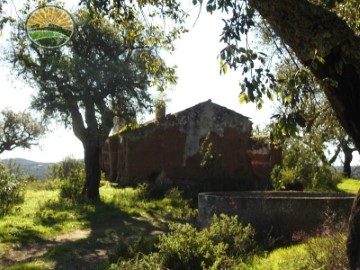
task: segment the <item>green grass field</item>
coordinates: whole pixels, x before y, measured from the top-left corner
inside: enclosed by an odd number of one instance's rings
[[[101,202],[94,204],[73,201],[59,198],[59,181],[32,182],[27,186],[24,203],[15,207],[11,213],[0,219],[0,254],[8,254],[14,248],[29,249],[51,243],[50,239],[80,231],[88,230],[91,234],[80,239],[49,246],[36,256],[32,255],[26,259],[21,259],[17,262],[7,263],[0,258],[0,269],[73,269],[74,264],[86,267],[95,263],[87,260],[88,254],[95,250],[100,250],[107,248],[115,252],[122,252],[116,244],[122,237],[134,237],[138,235],[145,235],[149,238],[153,231],[166,232],[169,223],[174,221],[185,222],[189,221],[189,216],[193,216],[196,211],[191,209],[188,203],[176,192],[159,199],[149,198],[147,194],[146,186],[140,186],[136,188],[114,188],[107,181],[102,181],[100,190]],[[241,263],[237,269],[246,270],[268,270],[325,269],[330,265],[335,265],[333,269],[340,269],[336,263],[346,265],[345,244],[346,234],[336,232],[325,236],[310,238],[305,242],[290,246],[278,248],[267,252],[261,250]],[[359,180],[349,179],[344,179],[337,185],[340,191],[356,193],[360,185]],[[106,269],[107,261],[96,261],[96,269]],[[114,254],[113,261],[117,258]]]
[[[356,179],[343,179],[337,186],[338,189],[344,192],[355,194],[357,194],[357,193],[360,188],[360,180]]]
[[[260,256],[258,255],[253,258],[248,270],[282,270],[321,269],[347,269],[347,261],[345,247],[346,236],[344,234],[336,233],[329,237],[316,237],[308,239],[308,241],[304,243],[282,248],[278,248],[267,254]]]
[[[187,219],[186,213],[194,211],[189,208],[187,201],[176,195],[159,199],[146,198],[146,191],[144,187],[118,189],[113,187],[107,182],[102,181],[102,185],[100,189],[101,201],[95,204],[84,202],[73,202],[69,200],[59,199],[59,189],[50,180],[42,183],[38,182],[32,183],[26,188],[25,200],[23,204],[16,206],[10,214],[0,218],[0,254],[7,254],[14,247],[30,247],[47,243],[54,237],[71,233],[78,230],[90,230],[90,234],[86,239],[69,242],[53,247],[48,248],[46,253],[25,262],[20,262],[10,265],[4,266],[0,255],[0,269],[54,269],[54,265],[61,265],[67,269],[67,264],[75,259],[79,261],[79,254],[88,252],[94,248],[99,248],[105,245],[99,242],[111,236],[111,246],[119,237],[133,235],[148,234],[153,231],[166,231],[168,222]]]

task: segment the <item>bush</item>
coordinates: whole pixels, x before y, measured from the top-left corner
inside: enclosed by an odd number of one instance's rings
[[[198,210],[191,207],[191,200],[183,198],[183,191],[179,190],[177,187],[169,189],[164,196],[164,200],[169,200],[171,205],[175,208],[171,212],[171,218],[179,222],[182,221],[194,222],[198,215]]]
[[[329,164],[321,160],[317,153],[307,145],[297,140],[290,140],[284,148],[283,151],[283,157],[282,166],[275,166],[272,172],[271,177],[272,184],[275,190],[284,189],[293,189],[330,190],[336,190],[336,184],[340,179],[337,174],[333,173]]]
[[[85,173],[84,162],[70,158],[66,158],[61,164],[61,170],[60,179],[64,179],[60,187],[60,198],[66,198],[74,200],[79,200],[81,197],[82,189],[84,185],[85,177]]]
[[[152,253],[148,255],[146,255],[142,253],[137,253],[132,259],[128,260],[121,261],[117,264],[111,264],[108,269],[109,270],[152,270],[156,269],[157,270],[161,270],[165,268],[162,268],[159,262],[160,260],[160,254],[158,253]]]
[[[318,230],[316,237],[304,238],[304,243],[276,249],[262,256],[258,255],[253,257],[251,267],[249,264],[248,269],[259,270],[280,270],[284,269],[291,270],[305,269],[338,270],[344,270],[349,268],[346,252],[346,240],[347,222],[343,220],[339,221],[337,216],[326,212],[327,217],[323,225]]]
[[[230,266],[235,263],[235,258],[241,256],[245,256],[254,249],[255,245],[254,238],[254,230],[249,226],[244,227],[238,223],[236,216],[230,217],[223,214],[220,217],[214,216],[209,227],[199,231],[189,224],[172,224],[170,227],[170,233],[166,235],[161,235],[159,245],[158,243],[159,252],[162,256],[162,263],[165,268],[174,269],[222,269]]]
[[[231,217],[221,214],[218,218],[215,214],[212,219],[211,224],[207,230],[208,237],[217,243],[225,243],[227,246],[227,254],[238,257],[239,256],[243,256],[249,253],[254,250],[255,246],[254,236],[255,232],[253,228],[249,225],[245,227],[239,224],[236,216]]]
[[[348,262],[346,254],[346,234],[334,233],[333,235],[329,236],[313,238],[308,241],[306,245],[306,250],[308,254],[308,269],[325,269],[329,270],[348,269]]]
[[[9,172],[1,162],[0,165],[0,216],[2,216],[9,212],[13,206],[17,204],[22,203],[24,199],[24,194],[22,188],[25,183],[21,181],[11,174]]]
[[[123,261],[131,259],[139,255],[139,253],[144,254],[149,254],[156,249],[154,245],[158,242],[158,238],[154,236],[149,237],[145,237],[142,235],[138,235],[140,236],[135,236],[130,238],[126,238],[123,236],[118,237],[117,243],[115,248],[109,255],[109,261],[112,262]]]
[[[229,217],[224,214],[219,217],[214,216],[209,227],[200,230],[196,228],[188,223],[184,224],[174,223],[169,225],[170,233],[159,236],[159,243],[155,245],[158,251],[145,255],[138,253],[133,259],[125,261],[120,261],[117,266],[113,265],[110,269],[161,269],[184,270],[189,269],[193,270],[200,269],[233,269],[239,257],[243,259],[254,250],[255,246],[254,237],[254,231],[249,225],[245,227],[237,222],[237,217]]]
[[[336,215],[332,213],[326,213],[326,219],[323,225],[319,229],[318,233],[318,237],[310,239],[306,244],[306,250],[309,255],[309,260],[308,264],[309,268],[314,269],[327,269],[332,270],[345,269],[349,269],[348,261],[346,253],[346,236],[348,229],[347,222],[343,218]]]
[[[162,256],[161,260],[164,267],[171,269],[201,269],[213,265],[217,259],[221,261],[225,256],[225,249],[224,245],[218,246],[215,247],[211,240],[207,238],[204,234],[199,234],[196,228],[195,228],[189,224],[172,224],[170,227],[170,234],[160,236],[160,243],[158,244],[159,252]]]

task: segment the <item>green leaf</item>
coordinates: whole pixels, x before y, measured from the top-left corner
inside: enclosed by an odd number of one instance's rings
[[[317,55],[316,57],[317,61],[323,64],[325,63],[325,59]]]
[[[241,94],[240,95],[240,99],[239,97],[240,104],[243,104],[247,102],[247,99],[245,94],[243,93]]]

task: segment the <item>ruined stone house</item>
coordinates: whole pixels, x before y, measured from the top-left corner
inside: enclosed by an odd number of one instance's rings
[[[251,139],[252,123],[247,117],[214,103],[209,100],[177,113],[165,115],[165,111],[154,120],[134,128],[123,129],[109,137],[108,141],[103,150],[102,166],[108,178],[121,184],[133,184],[144,181],[158,181],[176,185],[207,184],[207,189],[262,188],[268,184],[270,172],[273,166],[281,160],[280,151],[268,144],[255,141]]]

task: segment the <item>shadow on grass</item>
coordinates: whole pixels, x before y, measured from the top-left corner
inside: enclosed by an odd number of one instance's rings
[[[137,235],[149,235],[158,229],[149,222],[137,219],[138,215],[131,215],[125,212],[120,211],[117,206],[110,203],[99,202],[95,204],[95,213],[86,213],[86,218],[90,223],[90,233],[88,237],[71,242],[66,242],[49,250],[44,257],[56,262],[55,269],[105,269],[108,262],[108,254],[115,250],[122,237],[133,237]]]
[[[3,242],[17,242],[23,245],[24,245],[28,244],[34,241],[40,242],[44,240],[40,232],[35,230],[29,229],[28,228],[20,231],[18,230],[8,233],[9,232],[2,233],[4,232],[0,232],[0,239],[5,239],[7,240]],[[4,235],[7,234],[6,236]]]
[[[113,203],[98,202],[94,204],[86,202],[75,203],[67,200],[59,201],[53,201],[47,202],[40,207],[35,221],[40,223],[44,226],[59,226],[69,219],[69,213],[72,213],[76,218],[85,224],[87,229],[77,231],[48,240],[44,240],[35,232],[28,230],[24,230],[21,234],[16,236],[21,242],[30,243],[22,246],[19,250],[19,254],[22,252],[28,255],[16,256],[16,253],[9,257],[2,258],[2,265],[12,266],[8,269],[45,269],[43,268],[29,268],[28,265],[36,261],[49,261],[56,265],[47,269],[105,269],[108,262],[108,254],[115,250],[121,237],[126,237],[140,235],[150,235],[160,229],[146,220],[140,219],[138,214],[130,214],[120,210],[118,206]]]
[[[131,258],[136,249],[145,254],[154,249],[154,242],[158,239],[157,234],[166,232],[168,222],[189,222],[195,212],[190,207],[188,201],[183,199],[179,190],[175,189],[167,192],[166,196],[153,198],[148,194],[146,186],[133,189],[103,190],[103,201],[92,203],[85,201],[78,202],[65,199],[59,200],[55,197],[44,202],[39,206],[35,214],[34,223],[40,225],[39,230],[48,230],[47,235],[59,235],[51,239],[43,239],[33,238],[33,243],[21,246],[18,252],[25,256],[7,256],[5,264],[0,265],[11,265],[10,269],[105,269],[109,261],[115,263],[121,257]],[[80,229],[74,232],[74,228]]]

